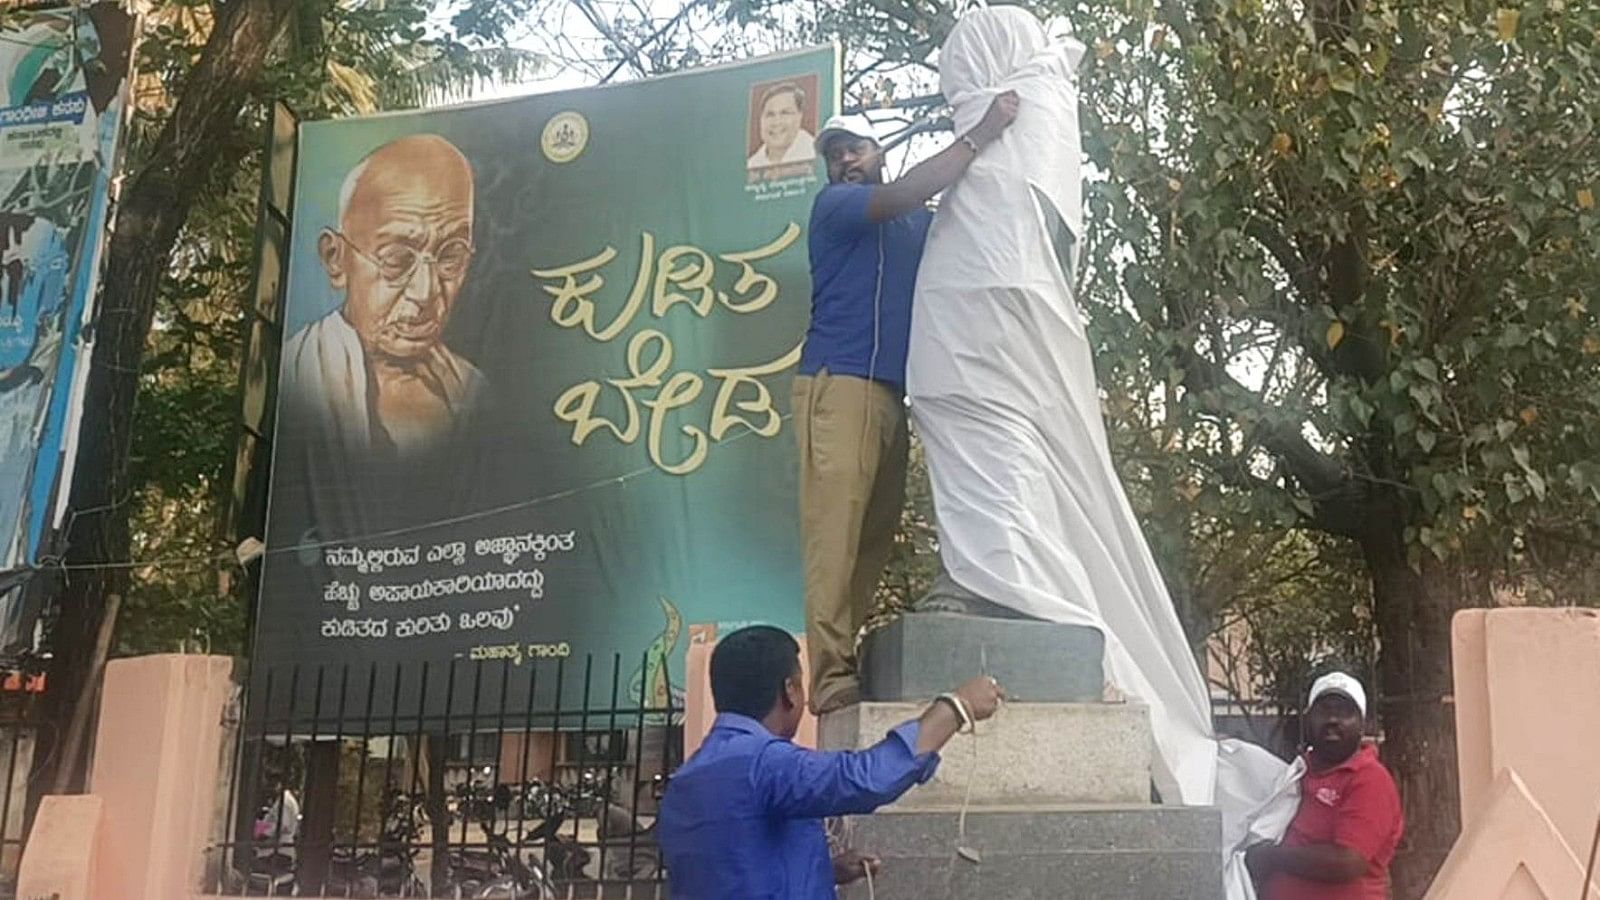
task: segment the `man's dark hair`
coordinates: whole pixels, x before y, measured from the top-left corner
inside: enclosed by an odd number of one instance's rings
[[[717,642],[710,663],[710,675],[713,697],[718,712],[734,713],[758,720],[763,719],[775,706],[784,689],[784,680],[799,674],[799,644],[789,633],[771,626],[751,626],[736,631]]]
[[[757,109],[763,112],[767,103],[776,96],[787,93],[794,96],[797,110],[804,112],[807,98],[806,92],[798,84],[791,82],[784,82],[769,88],[762,93]]]

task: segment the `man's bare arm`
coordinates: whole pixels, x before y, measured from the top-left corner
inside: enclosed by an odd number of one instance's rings
[[[965,172],[976,157],[976,152],[968,141],[980,148],[997,139],[1015,119],[1020,101],[1015,91],[1008,91],[996,96],[981,122],[965,135],[934,156],[916,165],[895,181],[875,188],[868,204],[867,215],[872,222],[887,221],[923,206],[935,195],[954,184]]]
[[[918,738],[915,753],[919,755],[938,751],[960,730],[964,723],[958,713],[947,702],[939,701],[930,705],[919,719]],[[997,682],[987,676],[980,676],[970,680],[954,692],[970,716],[976,721],[988,719],[996,712],[1004,695]]]
[[[1252,848],[1246,854],[1247,867],[1259,879],[1280,872],[1317,882],[1339,884],[1356,881],[1364,875],[1368,868],[1366,860],[1357,852],[1335,844],[1326,844],[1297,847],[1262,844]]]

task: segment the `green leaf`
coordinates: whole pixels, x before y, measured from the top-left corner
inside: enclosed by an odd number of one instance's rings
[[[1536,471],[1529,470],[1525,475],[1525,480],[1537,499],[1542,502],[1546,499],[1547,493],[1547,486],[1545,480],[1541,474]]]
[[[1409,388],[1408,393],[1424,417],[1437,424],[1438,420],[1435,409],[1439,396],[1439,390],[1437,386],[1429,384],[1414,384]]]
[[[1508,349],[1525,346],[1530,341],[1526,330],[1522,325],[1515,323],[1510,323],[1501,330],[1496,341],[1497,345],[1503,349]]]
[[[1376,409],[1359,395],[1351,395],[1347,400],[1350,411],[1355,415],[1357,420],[1363,427],[1369,424]]]
[[[1508,474],[1504,484],[1504,488],[1508,501],[1513,505],[1519,504],[1526,500],[1528,496],[1527,491],[1523,489],[1522,485],[1512,476]]]
[[[1388,66],[1390,59],[1390,52],[1387,44],[1379,42],[1374,48],[1367,60],[1375,76],[1382,77]]]
[[[1425,429],[1418,429],[1415,436],[1418,446],[1426,453],[1431,453],[1437,442],[1437,436],[1432,432]]]
[[[1529,450],[1525,445],[1517,444],[1510,447],[1512,458],[1516,463],[1520,467],[1526,472],[1532,472],[1531,463],[1531,455]]]

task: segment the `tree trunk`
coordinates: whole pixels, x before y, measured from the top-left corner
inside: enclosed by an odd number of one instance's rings
[[[138,171],[130,174],[117,208],[115,230],[108,245],[98,317],[72,489],[65,560],[69,568],[59,599],[60,613],[49,640],[53,655],[45,713],[63,729],[87,684],[93,648],[111,594],[124,594],[131,574],[127,568],[92,568],[129,559],[129,514],[135,488],[128,480],[134,409],[141,365],[160,287],[176,240],[197,198],[237,154],[230,152],[270,51],[282,29],[295,0],[236,0],[223,5],[198,63],[180,88],[174,109]],[[43,754],[34,784],[56,784],[59,766],[63,783],[80,790],[86,767],[85,753],[68,760],[60,754]]]
[[[1420,899],[1456,839],[1460,829],[1454,711],[1444,700],[1452,691],[1450,631],[1452,616],[1465,598],[1453,597],[1453,584],[1436,566],[1425,563],[1422,573],[1410,567],[1403,535],[1405,511],[1399,498],[1389,498],[1368,520],[1374,523],[1360,544],[1373,582],[1373,604],[1380,645],[1375,706],[1383,731],[1382,756],[1397,780],[1406,816],[1406,834],[1393,868],[1393,896],[1398,900]]]

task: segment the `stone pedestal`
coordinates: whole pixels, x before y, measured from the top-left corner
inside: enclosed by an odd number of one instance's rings
[[[1026,806],[1086,804],[1137,804],[1149,802],[1152,739],[1145,707],[1131,704],[1081,704],[1011,703],[997,718],[979,724],[976,735],[958,735],[946,746],[936,776],[898,801],[896,809],[947,808],[961,804],[970,791],[973,808],[993,806]],[[921,714],[926,704],[868,702],[823,716],[818,732],[821,747],[857,750],[879,742],[892,728]]]
[[[1015,700],[1030,702],[1098,702],[1104,697],[1104,636],[1094,628],[1021,619],[995,619],[955,613],[910,613],[866,635],[860,651],[862,695],[866,701],[925,701],[984,671],[1000,680]]]
[[[933,897],[972,897],[1034,900],[1081,897],[1099,900],[1220,900],[1223,892],[1220,814],[1214,809],[1151,805],[1150,773],[1154,752],[1147,709],[1140,704],[1103,702],[1103,637],[1097,630],[1028,620],[1005,620],[928,612],[912,614],[868,636],[861,650],[864,703],[822,717],[818,745],[825,749],[858,749],[878,742],[891,727],[920,714],[929,699],[987,668],[1016,699],[973,736],[959,735],[945,747],[937,775],[876,815],[847,820],[845,842],[884,860],[873,894],[879,900],[926,900]],[[866,900],[866,886],[859,884],[840,894],[846,900]],[[976,852],[976,863],[958,853],[957,847]],[[960,831],[961,809],[967,809],[965,834]]]
[[[1147,806],[1111,806],[987,808],[967,813],[965,837],[959,837],[959,812],[903,811],[897,807],[851,821],[850,845],[874,852],[884,861],[874,885],[875,900],[927,900],[946,897],[1015,900],[1061,900],[1068,897],[1101,900],[1220,900],[1222,893],[1222,857],[1220,851],[1220,814],[1209,808]],[[841,900],[868,900],[868,891],[862,882],[840,892]],[[957,845],[977,851],[977,864],[955,854]]]

